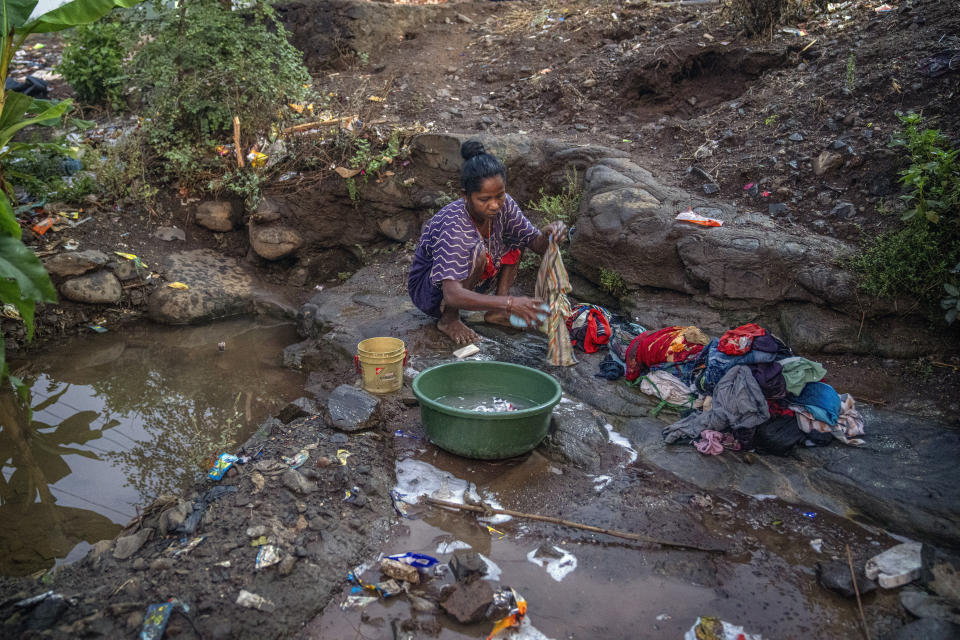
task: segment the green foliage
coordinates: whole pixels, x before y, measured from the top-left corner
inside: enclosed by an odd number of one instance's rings
[[[62,62],[56,69],[73,88],[78,99],[88,104],[104,104],[115,110],[122,110],[125,106],[123,93],[125,48],[124,43],[125,26],[118,20],[106,18],[93,24],[77,26],[65,35]]]
[[[247,168],[227,172],[221,179],[211,181],[207,186],[211,191],[216,192],[223,190],[244,199],[244,204],[248,211],[254,211],[261,201],[261,187],[263,180],[262,176],[251,168]]]
[[[349,198],[352,202],[357,203],[359,199],[358,191],[356,183],[355,178],[351,177],[345,179],[345,183],[348,193]]]
[[[0,303],[14,305],[26,327],[28,339],[32,339],[34,328],[34,310],[36,302],[56,302],[56,293],[47,273],[33,252],[20,241],[21,230],[10,202],[11,185],[4,175],[9,162],[40,145],[13,141],[14,136],[30,125],[52,125],[64,119],[72,105],[68,99],[59,103],[33,99],[15,92],[5,92],[0,105]],[[37,4],[36,0],[1,0],[0,15],[0,86],[5,86],[11,61],[29,33],[58,31],[97,20],[117,6],[132,6],[140,0],[72,0],[32,20],[30,16]],[[9,376],[5,355],[5,339],[0,338],[0,383]]]
[[[150,154],[141,129],[136,129],[125,134],[111,143],[102,144],[95,152],[90,150],[83,158],[89,169],[95,174],[98,191],[105,201],[115,204],[130,201],[141,203],[151,203],[159,191],[150,183],[147,171],[147,162]]]
[[[960,288],[954,283],[944,283],[944,289],[947,295],[940,302],[942,309],[945,310],[945,320],[948,324],[952,324],[960,313]]]
[[[855,88],[856,78],[856,61],[854,52],[851,51],[848,57],[846,65],[846,73],[845,77],[847,89],[852,92]]]
[[[197,0],[180,6],[160,9],[158,18],[145,21],[143,27],[144,43],[133,58],[134,85],[140,90],[147,118],[146,125],[148,141],[158,155],[165,160],[168,174],[185,182],[194,182],[204,163],[214,157],[213,146],[231,141],[233,117],[239,117],[242,145],[246,150],[257,141],[268,138],[283,106],[290,102],[302,102],[308,98],[312,80],[302,62],[302,54],[287,41],[287,33],[269,4],[257,3],[250,10],[230,11],[217,0]]]
[[[925,120],[919,114],[910,113],[899,116],[904,126],[900,136],[895,139],[894,145],[904,147],[909,154],[910,165],[900,173],[900,181],[908,191],[901,197],[911,206],[904,215],[905,221],[919,215],[936,224],[943,215],[953,215],[948,224],[956,224],[960,219],[960,163],[958,159],[959,149],[951,148],[950,141],[941,131],[922,127]]]
[[[600,268],[600,284],[602,289],[618,300],[625,298],[629,292],[626,284],[621,274],[613,270],[609,270],[605,268]]]
[[[780,116],[777,114],[772,114],[763,121],[766,126],[771,126],[775,125],[778,121]]]
[[[960,165],[957,161],[958,150],[951,148],[948,140],[939,131],[921,128],[924,120],[916,113],[900,117],[905,127],[894,144],[907,149],[909,165],[900,173],[900,181],[907,191],[901,197],[912,206],[903,216],[901,225],[878,236],[864,246],[862,253],[853,260],[853,266],[860,276],[860,287],[869,294],[890,298],[901,296],[913,298],[928,308],[933,308],[937,302],[947,311],[947,319],[950,323],[957,316],[948,312],[956,302],[950,303],[951,280],[960,260]],[[941,298],[944,289],[948,298]]]
[[[539,189],[540,198],[536,201],[530,203],[530,208],[543,214],[544,219],[548,221],[560,220],[566,223],[573,223],[577,216],[583,196],[583,191],[576,168],[573,169],[565,174],[565,183],[560,192],[554,195],[547,195],[542,187]]]

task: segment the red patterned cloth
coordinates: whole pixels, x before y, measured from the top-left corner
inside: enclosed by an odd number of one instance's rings
[[[626,357],[626,380],[631,381],[636,380],[642,372],[652,366],[668,362],[681,362],[698,354],[709,341],[707,337],[695,327],[673,326],[658,330],[642,333],[633,340],[627,350]]]
[[[749,323],[727,331],[720,338],[718,347],[719,351],[728,355],[741,355],[745,354],[751,350],[754,338],[765,335],[767,330],[754,323]]]

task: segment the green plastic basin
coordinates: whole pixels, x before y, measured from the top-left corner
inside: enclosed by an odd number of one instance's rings
[[[498,459],[511,457],[530,451],[546,436],[549,428],[552,409],[561,399],[561,385],[551,376],[535,369],[515,364],[492,361],[467,361],[443,364],[427,369],[413,380],[413,390],[419,401],[423,423],[430,441],[445,450],[465,457],[481,459]],[[482,412],[462,409],[438,402],[438,398],[458,395],[521,398],[529,408],[506,412]]]

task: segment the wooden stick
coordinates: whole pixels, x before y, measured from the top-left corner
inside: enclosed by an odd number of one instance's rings
[[[857,583],[857,580],[853,565],[852,556],[850,549],[849,544],[845,544],[846,552],[852,580],[860,615],[865,640],[870,640],[869,631],[864,613]]]
[[[358,117],[357,115],[341,118],[333,118],[325,120],[299,124],[282,129],[282,133],[286,134],[300,132],[314,128],[334,125],[339,124],[345,125]]]
[[[724,553],[723,549],[708,548],[690,544],[686,544],[660,540],[634,533],[602,528],[552,517],[515,511],[506,509],[497,509],[486,506],[478,506],[449,502],[429,497],[423,496],[424,500],[434,505],[459,510],[470,511],[487,515],[498,514],[552,523],[622,538],[668,547],[716,553]]]
[[[240,169],[244,167],[243,151],[242,151],[240,143],[240,122],[238,116],[233,117],[234,141],[238,166]]]

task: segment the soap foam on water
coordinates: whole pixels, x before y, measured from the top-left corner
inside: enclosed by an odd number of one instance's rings
[[[558,553],[562,554],[560,558],[547,558],[536,556],[538,549],[534,549],[527,554],[527,560],[541,567],[545,567],[546,571],[555,581],[560,582],[567,575],[576,569],[578,563],[577,558],[570,553],[553,545],[552,549]]]
[[[605,427],[608,433],[609,441],[613,444],[621,447],[628,451],[630,457],[627,463],[628,464],[632,463],[638,459],[638,453],[631,445],[629,440],[616,431],[611,424],[607,423]]]
[[[474,484],[461,479],[449,472],[441,470],[428,463],[410,458],[397,461],[395,468],[397,483],[393,489],[403,495],[403,500],[409,504],[418,504],[420,495],[459,504],[466,504],[465,497],[469,497],[472,502],[478,503],[482,502],[495,509],[502,509],[502,506],[492,493],[484,491],[482,495]],[[498,514],[488,518],[484,517],[477,519],[492,524],[497,524],[509,521],[513,518],[507,515]]]
[[[471,545],[463,541],[457,540],[449,541],[440,542],[437,547],[436,553],[440,555],[444,555],[452,553],[457,550],[472,549]]]

